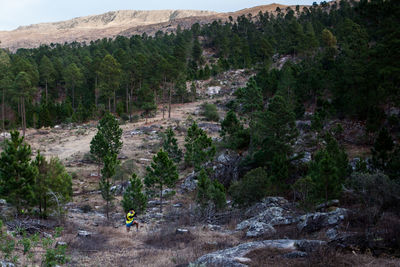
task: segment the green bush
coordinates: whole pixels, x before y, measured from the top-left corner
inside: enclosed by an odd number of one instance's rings
[[[390,206],[389,204],[398,202],[398,196],[400,196],[400,185],[391,179],[386,175],[380,172],[372,174],[364,173],[360,173],[356,172],[358,173],[353,173],[346,183],[346,187],[352,189],[354,193],[358,196],[362,203],[367,207],[372,207],[374,206],[380,209],[385,206]]]
[[[208,121],[214,121],[218,122],[219,120],[219,115],[217,110],[217,106],[215,104],[205,103],[203,104],[202,105],[202,114],[206,119]]]
[[[137,176],[134,172],[130,180],[130,184],[126,190],[123,196],[123,199],[121,203],[125,212],[127,212],[131,209],[134,209],[138,214],[143,213],[145,212],[147,203],[147,199],[146,195],[142,192],[143,185],[141,181]]]
[[[226,195],[224,186],[216,180],[213,181],[212,182],[203,168],[200,172],[198,180],[197,193],[196,201],[200,204],[201,209],[204,210],[209,207],[212,202],[216,209],[220,210],[224,208],[226,204]]]
[[[242,206],[246,206],[260,200],[267,195],[270,185],[270,181],[268,176],[266,172],[263,168],[259,167],[250,171],[240,180],[232,184],[229,189],[229,193],[234,201],[234,204]]]

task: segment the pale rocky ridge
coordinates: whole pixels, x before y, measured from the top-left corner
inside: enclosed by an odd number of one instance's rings
[[[226,21],[231,17],[235,20],[238,16],[251,14],[255,16],[260,12],[271,12],[275,13],[278,6],[283,12],[288,6],[276,4],[271,4],[240,10],[235,12],[219,13],[213,11],[191,10],[159,10],[147,11],[129,10],[111,11],[103,14],[81,17],[59,22],[34,24],[27,26],[21,26],[14,30],[10,31],[0,31],[0,48],[7,48],[11,51],[15,51],[19,48],[34,48],[44,44],[61,44],[73,42],[88,43],[92,41],[104,38],[114,38],[119,35],[128,36],[145,33],[149,35],[154,35],[157,31],[170,32],[174,32],[179,25],[183,28],[189,28],[195,23],[203,24],[210,23],[216,20]],[[295,10],[295,5],[290,7]]]

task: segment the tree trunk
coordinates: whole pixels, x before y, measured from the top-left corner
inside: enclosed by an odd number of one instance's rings
[[[95,81],[95,105],[97,109],[98,103],[99,92],[98,88],[97,81],[97,76],[96,74]]]
[[[154,97],[155,105],[157,108],[158,99],[157,95],[157,91],[158,90],[154,89]]]
[[[161,183],[160,188],[160,213],[162,213],[162,202],[163,196],[162,198],[162,193],[163,189],[162,191],[163,187]]]
[[[75,101],[74,92],[74,86],[72,86],[72,105],[74,112],[75,110],[75,105],[74,102],[75,104],[74,99]]]
[[[173,83],[169,91],[169,102],[168,115],[169,120],[171,117],[171,109],[172,95],[172,91]]]
[[[166,82],[166,78],[164,75],[164,83],[162,93],[162,99],[163,105],[162,109],[163,113],[163,121],[165,117],[165,109],[166,107],[165,102],[165,98]]]
[[[106,204],[106,212],[107,220],[109,220],[109,202],[107,199]]]
[[[129,92],[128,85],[127,83],[126,90],[126,113],[128,113],[129,109]]]
[[[4,133],[3,138],[4,143],[6,138],[5,135],[5,90],[3,87],[2,102],[2,121],[3,135]]]
[[[111,97],[108,97],[108,107],[110,114],[111,112]]]
[[[129,106],[129,116],[130,122],[132,122],[132,118],[133,106],[133,90],[134,86],[132,86],[130,91]]]
[[[48,83],[46,79],[45,91],[46,101],[46,106],[48,102]]]
[[[22,97],[22,108],[23,124],[23,135],[25,138],[26,124],[26,117],[25,108],[25,104],[24,97]]]
[[[113,108],[114,114],[116,111],[116,94],[114,89],[113,94],[114,101],[113,106],[114,106]]]

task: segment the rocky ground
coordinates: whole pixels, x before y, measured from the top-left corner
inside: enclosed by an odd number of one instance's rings
[[[230,100],[233,89],[244,85],[251,74],[244,71],[223,74],[215,80],[198,83],[203,100],[192,103],[173,105],[170,120],[159,111],[154,118],[121,125],[123,132],[123,147],[119,157],[126,171],[121,170],[121,175],[113,188],[116,198],[108,221],[104,212],[104,203],[98,191],[98,167],[90,161],[89,150],[91,140],[96,132],[95,123],[58,126],[52,129],[28,130],[26,139],[34,151],[39,150],[47,157],[59,156],[73,177],[73,201],[67,205],[68,212],[62,223],[64,230],[58,241],[68,243],[69,266],[186,266],[190,263],[206,266],[399,266],[400,262],[385,255],[377,258],[367,251],[361,251],[348,223],[351,211],[337,200],[315,208],[315,212],[304,212],[294,203],[282,197],[269,197],[244,210],[235,209],[228,200],[226,212],[210,213],[205,217],[198,214],[194,201],[196,185],[196,173],[179,165],[180,179],[172,195],[168,189],[164,191],[166,199],[162,213],[159,208],[157,199],[149,200],[147,214],[139,216],[140,227],[138,231],[126,232],[120,200],[127,180],[126,172],[134,171],[142,178],[144,170],[160,147],[160,133],[170,126],[175,129],[179,144],[183,147],[186,130],[192,119],[199,120],[199,125],[218,141],[220,127],[219,123],[203,121],[200,112],[201,103],[207,102],[216,103],[222,118],[226,111],[222,105]],[[241,156],[233,152],[219,150],[213,166],[216,176],[234,180],[238,177],[237,164]],[[311,154],[315,149],[315,137],[310,132],[310,121],[306,116],[304,120],[296,122],[301,134],[297,143],[298,151],[307,146],[302,162],[311,161]],[[343,134],[352,139],[345,142],[354,156],[361,156],[363,137],[362,125],[355,127],[346,122],[342,122],[344,130]],[[40,229],[42,235],[54,234],[55,221],[26,221],[33,230]],[[7,203],[0,203],[1,212],[6,211]],[[14,222],[10,221],[8,225],[12,231]],[[0,266],[6,266],[0,260]],[[44,253],[38,249],[37,254]]]

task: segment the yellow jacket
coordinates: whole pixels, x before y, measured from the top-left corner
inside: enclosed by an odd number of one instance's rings
[[[131,211],[127,213],[126,218],[126,224],[127,224],[131,223],[134,219],[135,212],[133,211]]]

